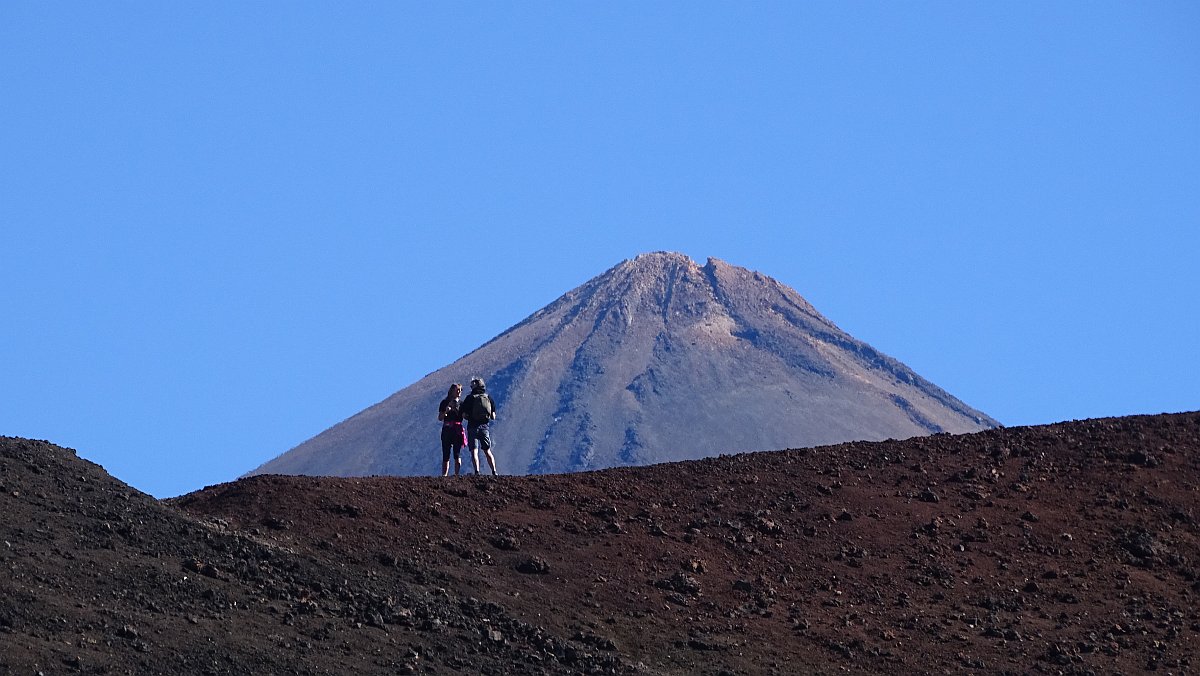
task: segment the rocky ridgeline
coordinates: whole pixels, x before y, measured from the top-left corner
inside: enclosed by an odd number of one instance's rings
[[[576,673],[753,674],[826,673],[1187,673],[1200,657],[1200,535],[1195,494],[1200,478],[1200,413],[1121,418],[713,458],[691,462],[537,477],[340,479],[260,475],[160,503],[139,494],[68,452],[41,442],[4,439],[0,477],[4,548],[0,552],[0,639],[6,668],[14,673],[136,671],[346,673]]]
[[[620,672],[616,655],[590,656],[571,644],[512,617],[499,606],[468,597],[451,597],[445,589],[381,578],[363,570],[349,570],[321,555],[278,544],[257,529],[240,533],[221,520],[197,520],[124,485],[69,450],[38,441],[0,438],[0,504],[3,516],[0,556],[0,670],[4,673],[387,673],[417,673],[470,667],[471,672],[502,674],[530,653],[544,654],[562,670]],[[292,522],[282,518],[263,525],[268,534],[285,531]],[[381,557],[384,566],[401,566],[399,557]]]

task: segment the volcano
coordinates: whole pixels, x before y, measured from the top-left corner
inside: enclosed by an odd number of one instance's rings
[[[657,251],[627,260],[571,291],[467,355],[257,468],[251,473],[344,476],[433,474],[438,468],[440,443],[436,410],[450,383],[483,376],[499,410],[493,430],[501,473],[561,473],[693,459],[747,451],[807,447],[862,440],[902,439],[945,432],[968,433],[998,426],[997,421],[967,405],[888,356],[839,329],[794,290],[765,275],[711,258],[702,267],[683,254]]]

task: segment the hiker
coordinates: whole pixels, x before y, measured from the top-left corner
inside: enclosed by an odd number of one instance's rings
[[[448,477],[451,453],[453,451],[455,462],[455,476],[461,475],[461,459],[460,452],[466,444],[466,433],[463,423],[463,414],[461,410],[459,401],[462,390],[462,385],[454,382],[449,388],[446,398],[440,402],[438,412],[438,420],[442,421],[441,439],[442,447],[442,477]],[[478,464],[476,460],[476,471],[478,474]]]
[[[496,419],[496,406],[494,401],[486,391],[486,385],[480,377],[471,378],[471,394],[462,402],[461,412],[467,424],[467,444],[472,456],[473,467],[476,475],[480,473],[478,450],[483,450],[493,476],[497,475],[496,465],[492,450],[493,442],[490,434],[489,423]]]

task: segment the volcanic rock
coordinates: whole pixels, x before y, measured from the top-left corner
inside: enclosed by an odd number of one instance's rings
[[[96,673],[499,674],[1080,673],[1190,673],[1200,661],[1200,531],[1192,517],[1200,476],[1200,413],[1096,420],[742,455],[574,474],[501,478],[370,478],[252,477],[162,502],[137,492],[67,450],[42,442],[0,437],[0,544],[0,608],[0,673]],[[941,487],[971,473],[998,477],[983,502],[946,490],[935,504],[896,486],[915,477]],[[1141,449],[1159,460],[1155,467],[1129,465],[1126,456]],[[291,523],[288,529],[261,528],[268,517]],[[505,536],[519,538],[519,550],[495,546]],[[618,517],[630,525],[619,534],[605,527]]]

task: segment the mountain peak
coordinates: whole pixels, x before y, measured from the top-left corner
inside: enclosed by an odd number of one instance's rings
[[[632,259],[625,261],[626,263],[635,262],[643,262],[664,265],[672,263],[681,264],[686,264],[694,266],[695,262],[688,256],[679,252],[663,251],[657,251],[638,254]]]
[[[730,452],[813,446],[855,440],[877,440],[943,432],[971,432],[999,424],[963,403],[894,360],[838,329],[794,290],[765,275],[709,257],[703,267],[684,254],[659,251],[629,258],[566,294],[476,350],[261,467],[256,473],[335,474],[429,474],[437,465],[438,430],[432,414],[450,383],[483,374],[500,412],[495,432],[501,469],[509,473],[549,473],[689,459]]]
[[[664,275],[675,274],[697,274],[702,270],[691,258],[684,254],[672,252],[661,251],[640,254],[631,259],[627,259],[615,266],[599,278],[609,275],[637,278],[659,278]]]
[[[674,269],[681,269],[696,272],[703,270],[713,270],[720,266],[729,266],[723,261],[714,257],[708,257],[704,266],[701,266],[689,256],[683,253],[668,251],[657,251],[638,254],[630,259],[626,259],[612,269],[629,272]]]

